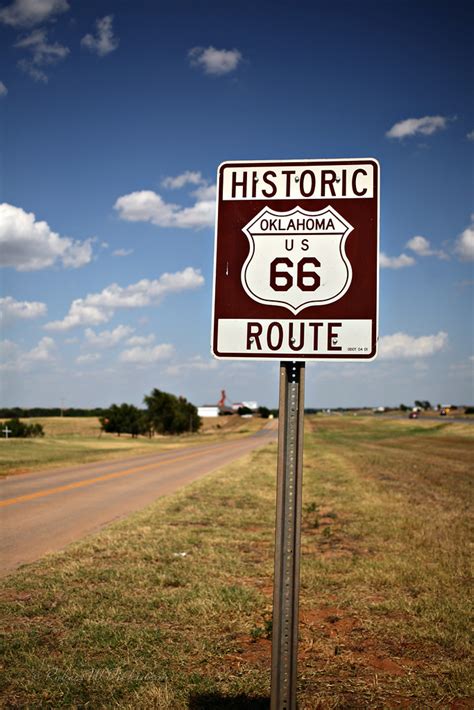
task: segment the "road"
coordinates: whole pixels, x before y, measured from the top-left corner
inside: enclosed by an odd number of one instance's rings
[[[8,477],[1,482],[0,503],[1,536],[0,547],[0,575],[7,574],[23,564],[33,562],[48,553],[58,551],[70,543],[98,530],[105,525],[144,507],[159,497],[172,492],[216,469],[225,465],[276,439],[278,424],[274,419],[257,433],[240,440],[188,447],[156,454],[31,473]]]

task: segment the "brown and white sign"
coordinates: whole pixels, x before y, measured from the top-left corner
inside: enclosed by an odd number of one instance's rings
[[[377,345],[379,207],[379,165],[375,159],[349,159],[264,162],[226,162],[219,167],[218,178],[214,282],[212,352],[217,358],[299,360],[369,360],[375,358]]]

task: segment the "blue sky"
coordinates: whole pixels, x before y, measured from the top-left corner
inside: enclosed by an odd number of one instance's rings
[[[225,160],[376,157],[381,165],[380,356],[372,363],[309,363],[305,403],[310,406],[392,405],[424,398],[436,403],[472,403],[472,262],[474,257],[473,198],[472,12],[468,2],[251,2],[80,2],[76,0],[17,0],[0,6],[0,121],[1,153],[0,238],[2,401],[5,405],[103,406],[124,400],[138,404],[153,387],[184,395],[197,404],[216,402],[223,387],[233,401],[252,400],[275,407],[278,395],[278,364],[213,360],[209,354],[214,230],[214,189],[217,166]]]

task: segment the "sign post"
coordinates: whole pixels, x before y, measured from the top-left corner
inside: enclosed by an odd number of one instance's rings
[[[296,710],[299,586],[300,547],[302,495],[302,475],[304,408],[304,384],[305,364],[296,362],[281,362],[280,369],[279,427],[278,451],[274,589],[273,594],[271,705],[271,710]]]
[[[271,710],[296,710],[299,584],[301,515],[305,361],[370,361],[376,357],[378,332],[379,165],[375,159],[315,160],[226,162],[219,167],[218,178],[211,353],[220,359],[280,360],[280,383],[274,590],[273,609]]]

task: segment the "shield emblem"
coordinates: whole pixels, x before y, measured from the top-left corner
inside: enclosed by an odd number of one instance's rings
[[[348,291],[352,278],[352,268],[345,252],[345,242],[353,227],[331,206],[312,212],[298,207],[286,212],[278,212],[268,207],[263,208],[243,229],[250,243],[250,250],[241,272],[242,284],[249,297],[260,303],[285,307],[295,314],[310,306],[326,305],[338,300]]]

